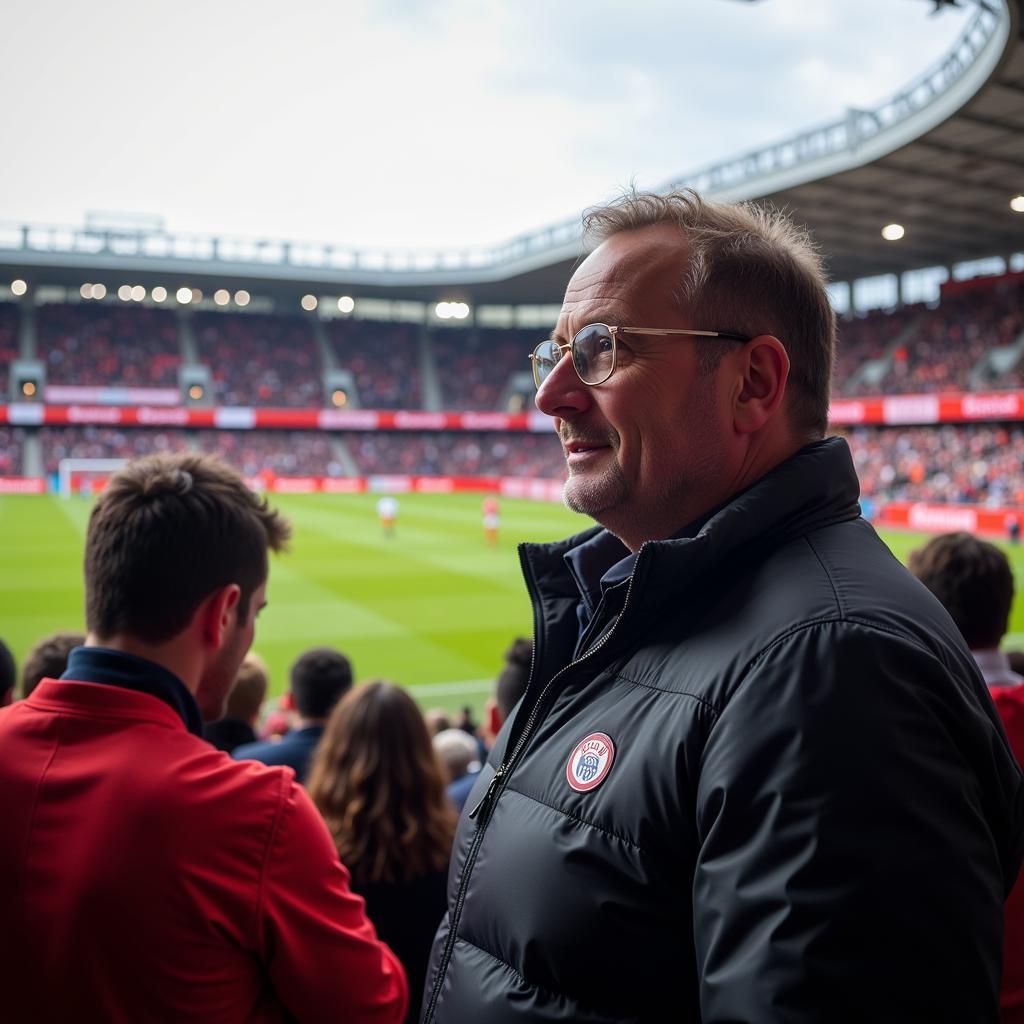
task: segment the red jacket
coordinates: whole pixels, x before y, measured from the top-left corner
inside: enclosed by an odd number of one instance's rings
[[[401,1022],[408,997],[402,968],[390,950],[378,940],[321,819],[290,770],[234,760],[187,731],[181,718],[167,703],[149,694],[103,684],[44,680],[29,699],[0,711],[0,982],[4,1021],[218,1022],[324,1021]]]
[[[1000,999],[1001,1019],[1004,1024],[1024,1024],[1024,871],[1022,871],[1005,904],[1004,919],[1004,968]],[[1019,763],[1024,767],[1024,685],[1003,687],[991,686],[990,691],[1005,728],[1012,749]]]

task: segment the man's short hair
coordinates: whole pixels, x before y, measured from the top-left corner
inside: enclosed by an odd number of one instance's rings
[[[43,678],[59,678],[66,669],[69,655],[74,648],[83,645],[86,639],[84,635],[77,632],[65,631],[55,633],[39,640],[29,652],[22,667],[21,697],[27,698]]]
[[[495,696],[501,720],[505,721],[525,692],[529,677],[532,660],[532,646],[529,640],[518,636],[505,654],[505,664],[498,677]]]
[[[151,643],[163,643],[182,632],[201,603],[213,592],[232,583],[240,586],[239,622],[248,619],[253,592],[267,579],[267,549],[282,550],[291,534],[288,521],[247,488],[241,476],[217,456],[192,453],[150,455],[130,463],[113,476],[92,510],[86,539],[85,570],[87,628],[100,639],[123,633]]]
[[[353,671],[351,662],[344,654],[330,647],[317,647],[304,652],[293,664],[290,670],[290,687],[296,711],[305,719],[323,719],[328,717],[336,703],[351,689],[353,681]]]
[[[269,673],[263,660],[253,652],[248,652],[239,669],[226,702],[225,716],[251,723],[258,717],[269,686]]]
[[[956,532],[935,537],[922,548],[911,553],[908,560],[910,571],[943,603],[971,650],[996,649],[1007,629],[1014,594],[1014,578],[1008,559],[1000,549],[965,532]]]
[[[5,643],[0,639],[0,704],[5,703],[5,698],[15,685],[17,677],[16,663],[12,653]]]
[[[584,223],[587,236],[599,242],[621,232],[662,224],[678,226],[690,246],[689,260],[680,270],[674,300],[693,322],[694,329],[726,331],[752,336],[769,333],[780,339],[791,360],[788,401],[793,428],[818,438],[826,433],[835,350],[836,320],[827,292],[822,260],[808,232],[775,208],[747,203],[729,204],[706,201],[690,188],[662,194],[630,190],[608,205],[588,210]],[[702,372],[712,372],[732,343],[711,340],[697,347]],[[623,326],[666,326],[646,323]]]

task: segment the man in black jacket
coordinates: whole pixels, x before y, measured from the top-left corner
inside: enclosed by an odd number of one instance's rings
[[[448,914],[438,933],[424,1000],[426,1022],[588,1021],[817,1022],[996,1021],[1004,901],[1024,853],[1024,785],[981,678],[946,612],[896,561],[859,514],[857,480],[845,441],[825,439],[835,326],[818,257],[806,237],[775,212],[709,203],[687,191],[665,196],[631,194],[589,217],[600,244],[572,276],[555,334],[533,353],[539,408],[554,418],[570,469],[564,501],[603,525],[559,544],[522,546],[519,554],[534,607],[534,664],[525,696],[507,723],[465,807],[452,860]]]

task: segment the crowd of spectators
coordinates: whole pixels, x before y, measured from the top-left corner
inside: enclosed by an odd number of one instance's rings
[[[846,433],[861,483],[862,494],[879,502],[903,500],[991,505],[1024,505],[1024,426],[986,425],[946,425],[934,427],[901,428],[867,427],[855,428]]]
[[[0,402],[6,401],[8,396],[10,364],[18,357],[19,350],[18,327],[18,312],[17,307],[14,303],[0,302]]]
[[[327,338],[338,363],[338,368],[352,373],[362,407],[381,409],[419,409],[423,401],[418,338],[419,328],[408,324],[355,320],[334,320],[326,325]]]
[[[431,341],[441,389],[443,408],[454,410],[488,410],[498,408],[512,373],[518,371],[530,374],[528,356],[543,334],[540,330],[479,328],[474,329],[442,328],[432,331]]]
[[[226,431],[204,430],[195,432],[195,443],[200,451],[219,453],[246,477],[254,477],[267,472],[277,476],[328,476],[335,477],[343,475],[343,468],[333,449],[331,435],[314,431]]]
[[[45,362],[48,383],[90,386],[172,387],[178,384],[177,373],[182,360],[176,319],[173,311],[139,306],[49,304],[40,307],[37,315],[38,355]]]
[[[25,428],[18,428],[0,427],[0,476],[22,476],[23,468],[22,452],[25,435]]]
[[[556,479],[565,477],[565,463],[561,446],[555,434],[519,434],[471,432],[445,433],[395,432],[349,435],[348,448],[361,474],[368,475],[390,473],[421,475],[480,476],[516,476]]]
[[[319,407],[323,403],[322,364],[309,321],[303,317],[260,314],[226,314],[205,312],[194,315],[194,330],[199,359],[210,367],[217,405]]]
[[[184,430],[134,429],[89,425],[87,426],[43,427],[40,431],[44,470],[47,475],[57,472],[62,459],[127,459],[160,452],[186,451],[189,446]]]

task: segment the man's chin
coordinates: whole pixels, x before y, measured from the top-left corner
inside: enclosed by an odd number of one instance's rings
[[[602,514],[614,507],[624,498],[623,489],[619,481],[606,479],[598,480],[587,479],[582,476],[570,476],[563,488],[563,502],[567,508],[576,513],[586,515],[600,522]]]

